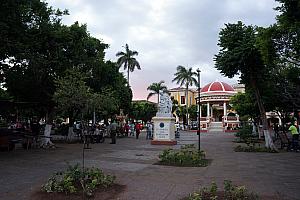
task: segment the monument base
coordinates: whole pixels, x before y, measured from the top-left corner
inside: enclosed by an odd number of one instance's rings
[[[153,139],[151,142],[152,145],[176,145],[177,143],[177,141],[175,139],[175,118],[173,117],[155,117],[152,119],[154,123],[154,128]]]
[[[152,140],[151,143],[151,145],[176,145],[177,143],[177,141],[176,140],[172,141],[164,141]]]

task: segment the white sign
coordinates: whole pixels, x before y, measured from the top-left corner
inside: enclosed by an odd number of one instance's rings
[[[170,134],[169,136],[170,130],[170,123],[160,122],[158,122],[155,127],[155,139],[158,140],[162,139],[163,140],[170,139]]]

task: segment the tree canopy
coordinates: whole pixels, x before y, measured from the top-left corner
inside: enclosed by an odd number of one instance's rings
[[[99,39],[92,37],[87,30],[87,25],[76,22],[69,26],[61,24],[61,16],[68,14],[67,10],[62,11],[48,6],[46,2],[38,0],[13,0],[4,2],[0,9],[0,29],[1,27],[0,40],[1,44],[0,51],[0,59],[1,83],[7,89],[7,93],[16,101],[34,102],[40,105],[33,109],[41,109],[44,116],[49,112],[53,112],[56,102],[53,97],[55,92],[64,87],[60,84],[56,84],[56,79],[64,83],[63,79],[67,71],[71,71],[75,69],[86,77],[84,81],[86,86],[91,88],[95,95],[101,95],[102,98],[110,97],[112,103],[111,107],[107,105],[108,113],[113,112],[118,112],[119,108],[125,107],[128,113],[132,96],[131,90],[126,84],[126,80],[118,70],[116,63],[104,60],[105,50],[108,46]],[[109,90],[112,95],[106,95]]]
[[[139,63],[135,57],[133,57],[138,55],[138,52],[134,50],[130,50],[128,44],[126,44],[124,48],[125,48],[125,52],[123,52],[121,51],[116,53],[116,56],[119,57],[117,61],[118,66],[120,67],[123,65],[125,71],[127,68],[127,76],[128,86],[129,84],[129,73],[134,71],[135,69],[136,68],[140,70],[141,68]]]
[[[164,85],[165,81],[161,80],[163,81],[161,81],[157,83],[153,83],[149,86],[148,86],[147,90],[152,91],[148,94],[147,99],[148,101],[150,97],[151,98],[154,95],[156,95],[154,94],[158,95],[157,99],[157,103],[159,103],[159,91],[166,92],[167,92],[167,86]]]

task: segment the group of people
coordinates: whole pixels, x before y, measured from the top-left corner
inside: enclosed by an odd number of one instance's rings
[[[119,127],[118,122],[117,124],[116,120],[112,120],[112,121],[109,126],[111,138],[112,140],[110,144],[116,144],[116,138],[118,130],[120,130],[124,131],[125,136],[135,136],[137,140],[138,139],[142,129],[143,129],[143,125],[139,123],[130,122],[132,123],[130,123],[126,122],[123,126]],[[152,139],[153,135],[153,125],[149,120],[146,125],[147,132],[146,139]]]
[[[124,125],[120,127],[116,120],[112,120],[112,121],[109,126],[110,131],[110,135],[112,140],[110,144],[116,144],[116,140],[117,132],[119,131],[124,132],[125,136],[129,136],[130,133],[130,136],[136,136],[136,139],[138,139],[142,128],[142,125],[138,123],[128,123],[128,122],[124,124]]]
[[[21,132],[28,132],[32,134],[33,136],[37,136],[39,135],[41,126],[39,122],[36,117],[34,117],[30,120],[26,121],[22,121],[16,120],[16,122],[10,122],[8,129],[14,129]]]

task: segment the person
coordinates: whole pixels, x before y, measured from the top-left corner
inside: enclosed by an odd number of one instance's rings
[[[136,135],[136,139],[140,138],[139,137],[140,131],[140,127],[139,123],[136,123],[135,125]]]
[[[277,123],[276,124],[275,122],[274,127],[275,138],[278,138],[279,131],[279,127]]]
[[[39,124],[36,117],[35,116],[31,122],[30,121],[30,126],[32,134],[35,139],[36,141],[39,134],[40,130]]]
[[[101,136],[100,135],[100,130],[99,125],[96,125],[95,128],[94,134],[96,138],[96,143],[100,143]]]
[[[129,132],[129,126],[127,121],[124,126],[125,133],[125,137],[126,135],[128,138]]]
[[[152,129],[153,127],[150,121],[147,123],[147,132],[146,139],[152,139]]]
[[[131,122],[130,125],[130,136],[134,136],[135,127],[133,122]]]
[[[110,129],[111,137],[112,140],[110,144],[116,144],[116,137],[117,127],[118,125],[114,119],[113,121],[110,125]]]
[[[292,146],[291,150],[293,151],[294,150],[298,152],[299,151],[299,147],[297,146],[299,146],[298,142],[299,138],[299,134],[296,126],[292,123],[291,124],[288,130],[289,130],[292,135]]]

